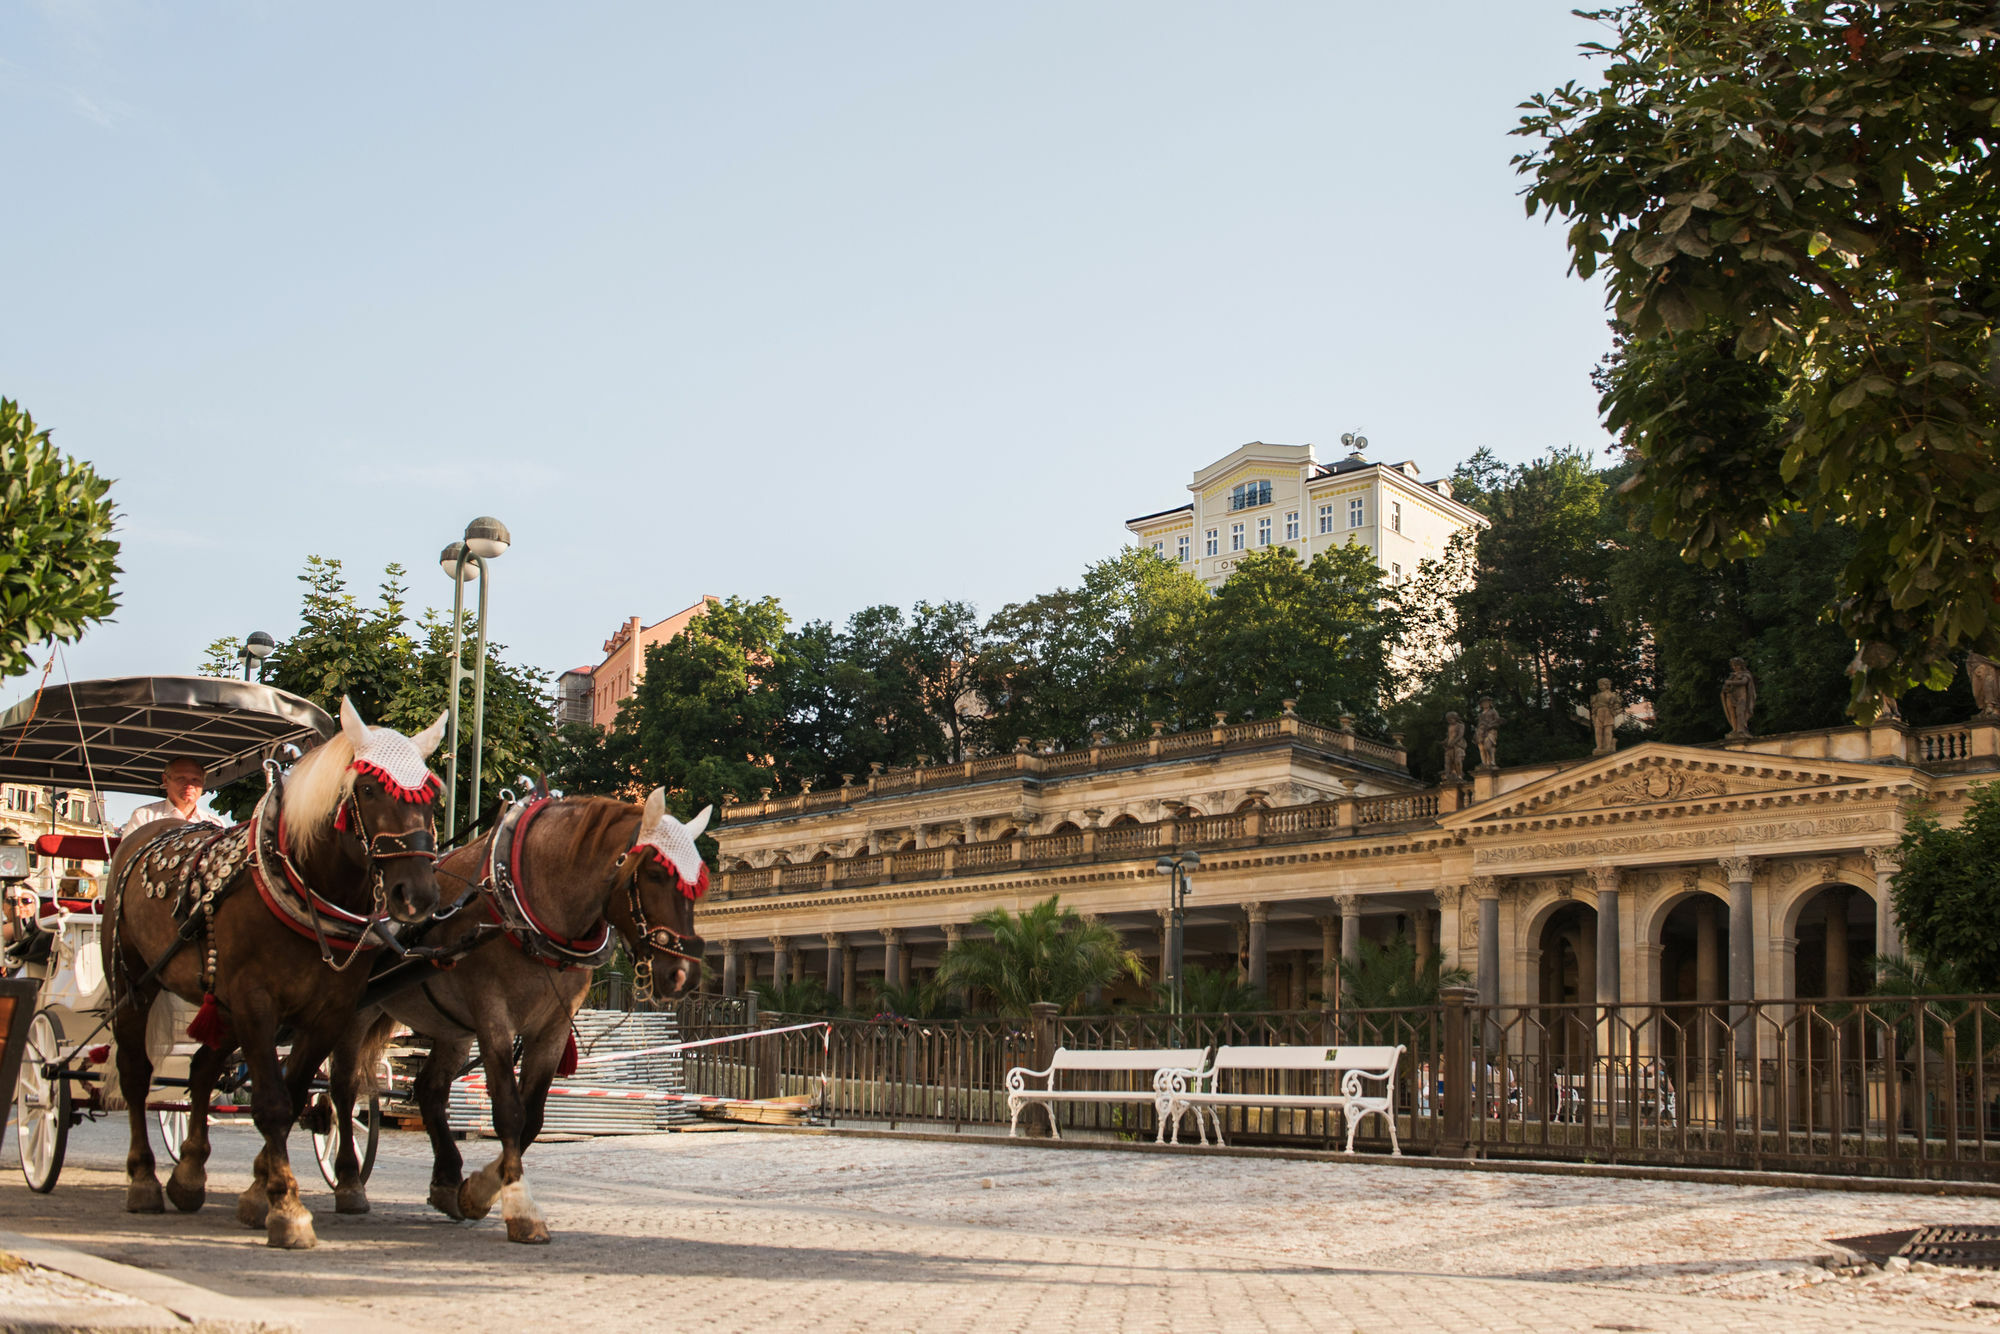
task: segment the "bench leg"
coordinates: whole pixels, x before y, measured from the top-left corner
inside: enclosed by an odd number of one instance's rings
[[[1019,1112],[1021,1107],[1020,1101],[1010,1096],[1009,1100],[1010,1120],[1010,1137],[1017,1137]]]

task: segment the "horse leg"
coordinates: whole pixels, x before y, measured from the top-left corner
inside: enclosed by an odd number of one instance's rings
[[[520,1159],[541,1129],[549,1091],[569,1033],[569,1015],[565,1012],[553,1029],[536,1036],[528,1044],[521,1063],[520,1084],[524,1092],[522,1123],[515,1150],[515,1179],[501,1189],[502,1212],[510,1241],[546,1245],[551,1238],[545,1222],[528,1189]]]
[[[205,1165],[210,1153],[209,1119],[212,1091],[230,1053],[202,1045],[190,1059],[187,1090],[188,1124],[179,1159],[166,1185],[166,1195],[181,1212],[199,1211],[205,1201]]]
[[[253,1119],[265,1142],[258,1159],[258,1182],[251,1190],[261,1188],[268,1245],[279,1248],[302,1249],[317,1245],[311,1215],[299,1198],[298,1185],[289,1163],[287,1140],[297,1117],[297,1106],[275,1049],[275,1019],[261,1005],[255,1013],[237,1016],[244,1054],[251,1067]],[[307,1035],[302,1032],[296,1036],[291,1059],[310,1076],[324,1056],[324,1042],[318,1051],[311,1051]],[[239,1217],[249,1221],[244,1207],[239,1204]],[[246,1193],[252,1214],[257,1203]]]
[[[484,1218],[504,1189],[520,1180],[520,1138],[524,1122],[524,1106],[512,1059],[515,1034],[503,1018],[482,1025],[479,1038],[493,1120],[493,1129],[500,1146],[499,1155],[465,1182],[460,1192],[459,1207],[468,1219]]]
[[[416,1081],[417,1102],[434,1154],[433,1176],[428,1198],[429,1204],[456,1221],[466,1219],[458,1201],[463,1183],[463,1161],[449,1125],[449,1092],[472,1047],[470,1035],[456,1038],[436,1038]]]
[[[348,1026],[336,1046],[329,1067],[329,1085],[334,1108],[337,1143],[334,1190],[337,1213],[364,1214],[370,1209],[354,1142],[353,1113],[365,1073],[371,1088],[375,1063],[395,1023],[387,1014],[380,1014],[372,1024],[355,1023]]]
[[[165,1207],[147,1126],[147,1104],[153,1070],[145,1039],[151,997],[132,996],[116,1010],[112,1024],[117,1050],[117,1073],[129,1116],[130,1144],[126,1166],[128,1182],[125,1209],[137,1213],[164,1213]]]

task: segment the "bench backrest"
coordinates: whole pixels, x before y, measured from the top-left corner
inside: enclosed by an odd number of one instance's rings
[[[1162,1069],[1178,1069],[1201,1070],[1206,1067],[1207,1052],[1205,1048],[1185,1049],[1080,1050],[1060,1048],[1054,1053],[1052,1064],[1053,1071],[1154,1071]]]
[[[1224,1046],[1217,1051],[1215,1070],[1265,1070],[1390,1071],[1405,1049],[1400,1046],[1316,1046]]]

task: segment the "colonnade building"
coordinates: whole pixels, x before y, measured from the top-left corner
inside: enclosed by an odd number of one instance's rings
[[[1115,926],[1158,976],[1168,892],[1155,858],[1177,849],[1199,851],[1186,946],[1189,963],[1238,967],[1281,1008],[1319,1004],[1334,959],[1399,932],[1474,975],[1483,1001],[1504,1005],[1805,998],[1866,990],[1865,961],[1902,950],[1886,887],[1904,824],[1919,809],[1956,823],[1974,785],[2000,773],[2000,715],[1921,730],[1892,722],[1696,746],[1643,742],[1589,760],[1476,770],[1471,782],[1426,786],[1413,779],[1399,747],[1292,715],[1044,754],[1026,751],[874,773],[833,788],[724,805],[717,830],[720,870],[697,919],[708,944],[709,987],[731,994],[772,978],[815,976],[848,1005],[866,1002],[870,980],[915,981],[989,908],[1020,910],[1052,895]],[[1143,1003],[1131,985],[1106,997],[1111,1006]]]

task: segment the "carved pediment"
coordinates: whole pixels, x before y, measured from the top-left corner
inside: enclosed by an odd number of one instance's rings
[[[1554,773],[1446,818],[1442,823],[1470,830],[1498,825],[1620,818],[1647,810],[1817,800],[1844,789],[1861,789],[1899,777],[1879,766],[1847,761],[1804,760],[1791,757],[1647,743]]]

